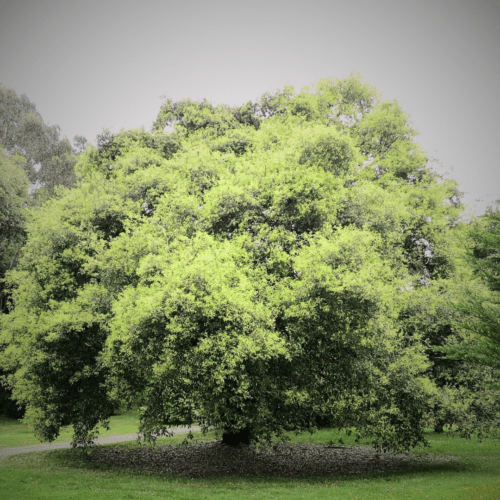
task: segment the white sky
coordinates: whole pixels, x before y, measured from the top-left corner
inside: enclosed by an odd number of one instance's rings
[[[478,214],[500,196],[500,167],[497,150],[500,145],[500,0],[203,0],[81,1],[61,0],[0,0],[0,84],[28,96],[48,124],[58,124],[69,139],[82,134],[92,142],[104,127],[118,133],[123,128],[150,127],[160,109],[162,94],[177,100],[188,97],[233,105],[257,99],[261,94],[291,84],[297,90],[324,77],[342,78],[359,71],[364,81],[376,86],[386,99],[397,98],[420,134],[418,141],[430,155],[442,163],[436,170],[457,180],[464,194],[463,201]]]

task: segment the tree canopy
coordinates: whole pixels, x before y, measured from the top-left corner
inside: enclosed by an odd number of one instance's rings
[[[55,439],[62,424],[74,424],[74,444],[87,443],[99,423],[105,424],[118,400],[141,402],[141,430],[151,437],[174,425],[199,423],[205,430],[214,425],[226,442],[268,442],[291,431],[313,430],[320,420],[329,425],[371,435],[377,448],[403,450],[424,442],[424,426],[438,388],[430,375],[423,328],[411,328],[410,305],[428,295],[437,298],[458,265],[451,235],[459,216],[457,183],[433,173],[406,115],[396,101],[383,100],[373,88],[354,75],[344,81],[324,79],[297,94],[291,86],[240,107],[214,106],[206,101],[164,101],[150,134],[143,129],[101,134],[97,145],[82,152],[76,165],[77,187],[61,191],[32,216],[27,227],[28,239],[17,269],[9,273],[13,310],[2,318],[2,363],[8,363],[15,397],[27,403],[27,416],[42,439]]]

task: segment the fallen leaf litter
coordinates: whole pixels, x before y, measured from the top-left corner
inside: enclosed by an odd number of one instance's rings
[[[443,462],[459,459],[452,456],[434,456],[420,457],[404,454],[393,454],[385,453],[377,455],[372,448],[363,446],[349,447],[330,446],[311,444],[281,444],[276,451],[242,445],[234,448],[218,442],[195,443],[187,446],[170,445],[159,447],[145,447],[129,450],[119,447],[111,448],[107,447],[94,449],[90,459],[95,462],[129,468],[145,469],[156,472],[185,476],[192,478],[235,476],[286,477],[302,478],[322,476],[334,476],[390,472],[414,468],[434,462]]]

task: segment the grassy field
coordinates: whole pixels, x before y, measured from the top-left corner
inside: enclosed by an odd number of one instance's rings
[[[34,445],[35,444],[40,444],[40,442],[32,433],[27,425],[22,423],[17,420],[10,419],[0,416],[0,448]],[[110,430],[108,431],[101,429],[100,436],[104,436],[124,434],[136,433],[138,428],[139,422],[136,409],[128,411],[117,411],[117,415],[110,418]],[[71,425],[62,429],[60,435],[54,442],[66,442],[71,441],[73,431]]]
[[[421,455],[429,453],[459,456],[457,460],[429,465],[417,470],[394,473],[333,477],[320,477],[312,479],[274,479],[242,477],[190,479],[140,470],[122,469],[83,460],[78,450],[58,450],[25,454],[0,459],[0,499],[133,499],[150,497],[176,499],[365,499],[373,500],[380,499],[500,499],[500,445],[490,441],[480,443],[474,439],[469,441],[447,435],[439,435],[429,432],[430,449],[419,449],[414,452]],[[291,436],[292,441],[327,444],[331,441],[338,442],[341,436],[346,444],[351,444],[349,437],[324,429],[313,435]],[[162,445],[168,443],[174,446],[184,441],[184,436],[179,435],[159,440]],[[134,442],[106,446],[133,448],[138,445]],[[204,437],[195,432],[195,440],[214,439],[213,433]],[[120,433],[131,431],[124,417]],[[3,432],[8,426],[2,428],[2,440],[7,440]]]

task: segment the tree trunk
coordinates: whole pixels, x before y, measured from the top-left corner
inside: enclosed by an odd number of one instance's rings
[[[439,434],[444,432],[444,428],[445,422],[441,420],[437,420],[435,423],[434,428],[434,432]]]
[[[329,428],[330,426],[330,419],[326,418],[328,417],[319,416],[315,418],[315,423],[318,428],[318,429],[322,429]]]
[[[227,445],[235,447],[241,444],[250,445],[250,440],[251,430],[248,426],[236,432],[227,430],[224,431],[222,438],[222,442]]]

